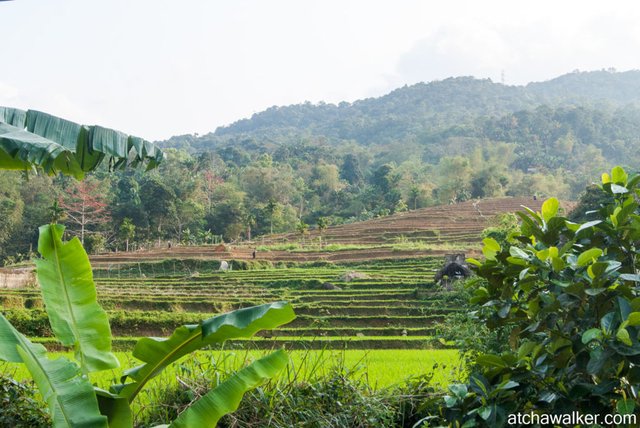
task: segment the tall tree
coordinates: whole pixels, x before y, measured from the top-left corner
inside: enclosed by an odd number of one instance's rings
[[[107,209],[108,204],[104,194],[100,188],[101,183],[94,179],[88,179],[84,181],[75,182],[68,188],[67,192],[59,201],[60,207],[64,209],[67,217],[66,221],[69,230],[76,232],[79,236],[81,242],[84,246],[85,235],[91,232],[94,227],[107,224],[110,220],[110,215]]]
[[[163,236],[163,226],[169,222],[176,210],[175,204],[176,200],[176,196],[172,189],[162,182],[160,178],[156,176],[146,176],[141,186],[141,198],[143,206],[149,218],[150,226],[155,229],[156,237],[160,240]]]
[[[271,198],[268,202],[265,207],[265,210],[268,215],[270,222],[270,234],[273,234],[273,225],[274,217],[278,209],[278,204],[276,200],[272,198]]]
[[[124,219],[119,228],[119,237],[125,241],[125,251],[129,252],[129,246],[130,240],[134,239],[136,226],[129,218],[124,218]]]
[[[9,239],[14,229],[18,227],[22,217],[24,208],[24,204],[18,189],[19,177],[15,174],[0,170],[0,255],[2,255],[5,244]]]
[[[343,157],[343,163],[340,172],[340,177],[345,180],[350,184],[356,186],[360,186],[364,181],[364,176],[361,169],[358,159],[354,154],[349,153]]]

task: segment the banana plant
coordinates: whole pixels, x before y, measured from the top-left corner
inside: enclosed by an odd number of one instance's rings
[[[98,126],[88,126],[79,124],[41,112],[33,110],[26,111],[13,108],[0,106],[0,169],[27,170],[40,169],[49,174],[54,175],[60,173],[82,179],[85,173],[96,169],[103,160],[107,159],[111,168],[130,166],[135,167],[143,163],[147,163],[147,169],[155,168],[163,159],[163,152],[154,144],[141,138],[125,134],[119,131]]]
[[[111,333],[107,315],[98,303],[93,275],[88,256],[77,237],[63,243],[64,226],[53,224],[40,227],[38,250],[43,258],[36,260],[37,275],[53,334],[64,345],[74,349],[74,360],[63,357],[50,359],[43,345],[33,343],[18,331],[0,313],[0,360],[25,364],[48,406],[54,427],[129,427],[133,425],[131,404],[147,383],[169,365],[192,352],[234,338],[248,338],[261,329],[273,329],[294,319],[295,315],[289,302],[277,302],[238,310],[210,318],[197,324],[180,326],[168,339],[143,338],[134,346],[133,356],[141,361],[141,365],[125,371],[120,384],[113,385],[108,391],[94,387],[88,379],[89,373],[118,367],[119,363],[111,350]],[[148,169],[155,167],[163,158],[162,152],[146,141],[104,128],[82,126],[44,113],[0,107],[0,169],[39,169],[51,174],[62,173],[82,178],[85,172],[93,170],[108,156],[111,167],[139,165],[146,161]],[[221,417],[237,408],[244,393],[277,374],[288,362],[287,354],[280,350],[258,360],[231,376],[184,411],[168,426],[175,427],[200,426],[215,426]]]

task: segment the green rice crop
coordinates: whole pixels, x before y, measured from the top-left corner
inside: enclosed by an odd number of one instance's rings
[[[312,350],[290,351],[290,369],[298,371],[301,378],[326,376],[336,365],[341,364],[347,369],[364,371],[371,387],[380,388],[396,385],[410,377],[433,373],[435,385],[445,386],[463,376],[464,373],[457,350]],[[184,359],[165,370],[154,382],[174,382],[183,369],[212,368],[212,372],[227,373],[238,369],[248,362],[258,358],[269,351],[254,350],[250,351],[201,351]],[[91,374],[91,382],[105,389],[114,382],[118,382],[124,369],[140,364],[127,352],[117,352],[116,355],[121,363],[121,368]],[[12,363],[0,363],[0,373],[9,374],[19,381],[31,378],[24,365]],[[53,352],[52,358],[72,355],[69,353]]]

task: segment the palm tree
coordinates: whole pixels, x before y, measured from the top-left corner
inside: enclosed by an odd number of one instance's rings
[[[254,213],[248,212],[244,217],[244,221],[246,228],[246,236],[248,241],[251,241],[252,237],[251,233],[252,229],[256,224],[257,218],[256,220],[256,216]]]

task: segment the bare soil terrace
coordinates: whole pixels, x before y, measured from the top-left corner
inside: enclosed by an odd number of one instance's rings
[[[337,262],[443,256],[447,253],[460,252],[473,256],[478,254],[481,233],[497,214],[521,211],[524,206],[539,212],[543,201],[520,197],[506,197],[467,201],[462,203],[425,208],[361,222],[330,227],[322,234],[322,245],[338,244],[363,247],[354,249],[344,249],[337,251],[258,251],[257,259],[290,262],[305,262],[322,260]],[[111,253],[91,256],[93,267],[98,268],[113,264],[158,261],[168,259],[188,259],[221,260],[230,259],[247,260],[252,258],[253,249],[258,246],[272,246],[285,243],[298,243],[301,237],[293,232],[266,236],[252,242],[244,242],[223,246],[178,246],[155,248],[143,251]],[[305,242],[319,242],[319,231],[313,228],[305,238]],[[423,246],[419,249],[402,249],[402,242],[418,242]],[[573,208],[574,203],[562,202],[562,206],[567,212]]]

